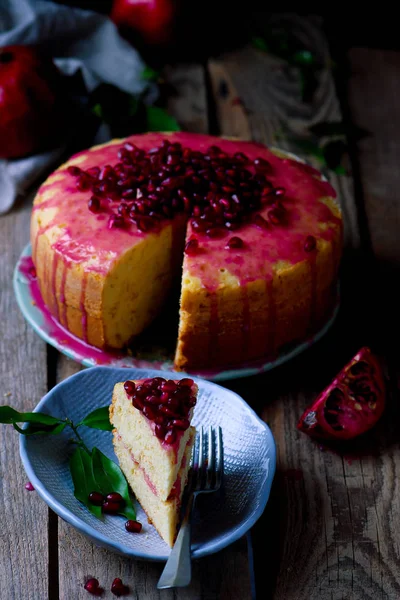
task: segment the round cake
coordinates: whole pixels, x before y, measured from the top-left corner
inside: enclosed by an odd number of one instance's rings
[[[95,147],[77,154],[53,173],[40,188],[34,202],[31,224],[32,253],[42,298],[56,320],[73,334],[95,347],[120,349],[135,346],[135,340],[161,311],[172,288],[181,282],[178,336],[174,367],[185,371],[238,365],[258,359],[274,358],[284,346],[308,339],[330,318],[336,302],[337,279],[342,247],[342,220],[334,189],[316,170],[292,156],[257,143],[223,139],[204,135],[178,132],[141,134]]]

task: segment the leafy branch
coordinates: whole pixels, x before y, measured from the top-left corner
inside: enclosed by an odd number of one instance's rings
[[[143,95],[131,95],[110,84],[101,84],[91,94],[89,101],[92,113],[100,122],[104,122],[109,126],[112,137],[123,137],[134,134],[156,131],[180,131],[179,125],[175,118],[168,114],[164,108],[160,106],[146,104],[145,100]],[[146,78],[149,79],[159,76],[156,72],[148,72]]]
[[[257,34],[251,37],[251,42],[254,47],[260,50],[273,55],[285,61],[288,65],[297,69],[299,73],[301,92],[301,97],[304,102],[311,102],[318,85],[318,74],[325,65],[323,65],[315,52],[308,48],[303,47],[302,43],[297,38],[294,32],[284,28],[276,27],[265,27],[260,31],[259,26]]]
[[[0,406],[0,423],[11,424],[21,435],[53,435],[61,433],[69,426],[74,436],[72,440],[77,446],[69,461],[69,465],[74,488],[74,496],[87,507],[91,513],[98,518],[102,518],[102,508],[90,501],[89,497],[94,491],[104,497],[113,492],[119,494],[123,500],[120,504],[116,513],[124,516],[128,519],[136,520],[136,512],[130,495],[127,481],[119,466],[106,456],[96,446],[89,450],[77,428],[84,426],[105,431],[112,431],[112,426],[109,420],[109,410],[108,406],[95,409],[77,424],[68,418],[61,419],[41,412],[31,412],[21,413],[9,406]],[[25,427],[20,427],[20,423],[26,423]]]
[[[302,135],[296,135],[291,132],[283,125],[277,137],[285,140],[289,142],[302,154],[312,156],[318,160],[322,166],[340,175],[346,174],[346,170],[343,164],[343,158],[348,152],[348,139],[358,141],[369,135],[369,132],[353,125],[348,126],[341,121],[322,121],[306,129]]]

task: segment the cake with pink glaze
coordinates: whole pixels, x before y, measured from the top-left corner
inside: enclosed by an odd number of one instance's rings
[[[318,171],[292,156],[257,143],[223,139],[204,135],[178,132],[141,134],[95,147],[74,156],[52,174],[39,190],[34,203],[31,224],[32,253],[42,297],[53,316],[70,332],[96,347],[121,349],[135,344],[135,340],[159,314],[172,288],[181,280],[179,328],[174,367],[184,371],[239,365],[253,360],[273,358],[285,346],[303,341],[319,330],[332,314],[336,301],[336,290],[342,243],[342,219],[334,190]]]
[[[157,377],[143,380],[130,380],[115,384],[110,411],[110,421],[113,426],[113,442],[116,455],[129,484],[151,523],[155,526],[160,535],[171,547],[174,543],[179,523],[182,498],[187,481],[195,433],[195,429],[190,424],[196,402],[198,388],[192,379],[172,380]]]

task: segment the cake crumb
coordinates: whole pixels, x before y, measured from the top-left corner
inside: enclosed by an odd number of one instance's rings
[[[4,392],[4,397],[9,397],[13,394],[11,393],[13,392],[9,391],[5,393]]]
[[[36,302],[32,300],[31,302],[32,306],[36,306]]]

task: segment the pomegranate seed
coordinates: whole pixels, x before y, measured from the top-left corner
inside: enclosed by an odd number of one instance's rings
[[[191,395],[187,401],[187,404],[189,408],[194,407],[197,401],[196,396],[193,395],[192,397]]]
[[[254,217],[253,221],[255,225],[264,229],[268,229],[268,222],[259,214],[258,214]]]
[[[188,429],[190,425],[189,421],[186,419],[174,419],[172,422],[173,426],[176,428],[184,430]]]
[[[271,166],[269,162],[261,157],[257,157],[253,162],[253,163],[256,168],[256,169],[267,170],[271,168]]]
[[[143,413],[145,417],[146,417],[150,420],[154,420],[155,416],[155,414],[154,409],[147,405],[145,405],[143,409]]]
[[[156,424],[155,429],[155,434],[160,440],[164,439],[166,430],[165,429],[164,425],[160,424]]]
[[[110,165],[106,165],[101,169],[99,174],[98,177],[99,180],[102,181],[114,173],[114,172],[111,166]]]
[[[161,413],[162,414],[157,414],[154,419],[154,423],[158,425],[163,425],[166,419],[166,417]]]
[[[131,396],[134,394],[136,387],[135,383],[133,381],[129,381],[129,380],[124,383],[124,388],[127,394]]]
[[[102,505],[104,501],[104,495],[97,491],[94,491],[90,493],[88,497],[91,504],[98,506],[100,506]]]
[[[125,222],[123,217],[115,215],[112,215],[109,220],[108,224],[108,228],[110,229],[115,228],[122,228],[125,226]]]
[[[160,402],[160,397],[153,395],[151,395],[146,398],[146,403],[152,404],[153,405],[158,405]]]
[[[173,444],[176,440],[176,433],[172,428],[170,431],[169,429],[165,435],[164,441],[168,444]]]
[[[111,591],[114,595],[118,597],[126,595],[129,593],[129,587],[123,584],[121,579],[119,578],[115,578],[113,582],[112,581]]]
[[[120,504],[125,504],[125,500],[124,499],[119,493],[115,492],[111,492],[106,496],[106,500],[111,502],[115,502]]]
[[[144,402],[139,398],[136,395],[132,397],[132,404],[137,410],[142,411],[143,411],[144,407]]]
[[[179,399],[175,398],[169,398],[167,403],[167,407],[170,411],[175,412],[178,410],[180,404]],[[170,413],[166,413],[164,414],[168,414]],[[163,412],[165,411],[160,411]]]
[[[37,274],[36,270],[34,266],[32,266],[28,269],[28,273],[32,278],[36,278]]]
[[[67,170],[70,175],[75,176],[75,177],[81,174],[81,170],[79,167],[75,166],[69,166]]]
[[[88,207],[91,212],[96,213],[100,212],[101,208],[101,204],[99,198],[95,197],[97,196],[92,196],[88,202]]]
[[[136,392],[139,397],[144,398],[147,396],[148,392],[148,391],[147,387],[143,384],[139,384],[136,388]]]
[[[164,404],[168,401],[170,396],[169,395],[168,391],[163,391],[159,399],[159,403]]]
[[[84,585],[84,589],[90,593],[91,594],[96,596],[100,596],[102,594],[103,590],[103,589],[99,587],[99,581],[95,578],[91,578],[87,580],[87,581]]]
[[[31,482],[27,482],[24,487],[28,491],[34,491],[35,489]]]
[[[224,232],[221,229],[217,228],[213,228],[211,229],[207,229],[206,231],[206,235],[211,238],[218,238],[222,236]]]
[[[185,253],[189,256],[193,256],[197,254],[199,249],[199,247],[198,240],[193,238],[188,241],[185,247]]]
[[[227,249],[239,249],[244,247],[244,243],[242,239],[239,237],[235,236],[230,239],[225,247]]]
[[[269,221],[274,225],[278,225],[280,224],[282,220],[282,216],[281,211],[275,208],[269,211],[268,214]]]
[[[178,386],[181,388],[182,387],[186,387],[191,388],[194,384],[194,383],[193,379],[187,378],[183,378],[178,382]]]
[[[307,252],[311,252],[315,250],[316,248],[316,241],[315,237],[310,235],[311,236],[307,236],[304,246],[304,250]]]
[[[142,524],[140,522],[133,520],[129,520],[125,522],[125,528],[128,532],[133,533],[138,533],[140,532],[142,528]]]
[[[96,166],[88,169],[87,172],[91,177],[96,178],[97,178],[100,172],[100,168]]]
[[[160,413],[161,413],[169,417],[173,418],[175,417],[176,419],[177,415],[176,412],[166,405],[162,405],[159,409]]]
[[[111,514],[116,514],[119,512],[120,508],[120,503],[116,502],[106,501],[102,504],[102,510],[104,513]]]
[[[275,196],[279,197],[280,196],[284,196],[286,193],[286,189],[282,187],[276,187],[273,192]]]
[[[77,186],[78,190],[83,191],[90,189],[91,186],[89,177],[84,173],[82,172],[79,176],[76,186]]]

